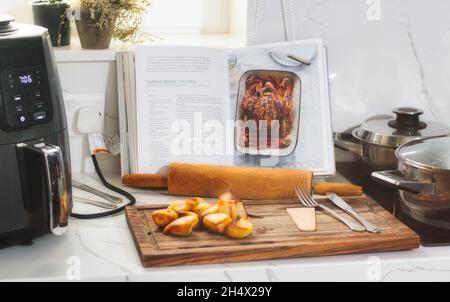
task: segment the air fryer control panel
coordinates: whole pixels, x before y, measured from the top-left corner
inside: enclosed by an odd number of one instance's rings
[[[49,81],[50,75],[48,74],[44,43],[42,36],[30,36],[32,37],[8,38],[2,38],[0,45],[0,127],[2,131],[9,132],[20,131],[39,127],[53,122],[54,95],[50,91],[51,84]]]
[[[6,70],[1,73],[3,104],[6,126],[10,129],[18,129],[45,123],[49,122],[51,113],[50,110],[51,106],[47,89],[45,70],[42,66],[32,66],[34,67]]]

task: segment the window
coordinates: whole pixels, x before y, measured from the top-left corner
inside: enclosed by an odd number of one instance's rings
[[[147,30],[156,34],[224,34],[229,32],[229,20],[231,1],[227,0],[152,0],[148,13],[143,22],[142,26]]]

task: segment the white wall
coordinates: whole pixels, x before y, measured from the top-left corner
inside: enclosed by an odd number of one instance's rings
[[[96,61],[66,61],[58,60],[58,50],[57,52],[57,64],[61,82],[67,116],[68,127],[71,153],[72,169],[74,173],[85,172],[93,172],[94,168],[91,160],[87,134],[81,133],[78,126],[79,125],[78,116],[81,108],[96,108],[101,115],[101,119],[103,122],[103,134],[112,137],[118,134],[118,119],[116,62],[112,60]],[[120,170],[119,156],[104,155],[99,157],[99,163],[103,171],[111,172],[115,172]]]
[[[426,112],[426,118],[441,121],[450,125],[450,86],[448,82],[450,75],[450,1],[445,0],[292,0],[295,35],[297,39],[320,37],[324,39],[329,51],[329,68],[334,130],[341,131],[362,121],[372,115],[389,113],[394,106],[407,105],[423,108]],[[283,26],[279,0],[259,0],[259,21],[256,30],[256,43],[262,43],[284,40]],[[380,20],[369,20],[367,16],[377,19],[376,6],[367,3],[380,4]],[[252,5],[249,20],[253,19],[257,0],[251,0]],[[288,11],[288,35],[291,40],[293,33]],[[283,0],[284,6],[288,10],[291,1]]]
[[[450,0],[283,0],[288,39],[302,39],[322,37],[328,47],[330,84],[334,129],[340,131],[357,124],[372,115],[389,113],[392,108],[403,105],[417,106],[426,110],[426,118],[444,122],[450,125],[450,85],[446,83],[450,77]],[[283,41],[285,37],[280,0],[249,0],[248,15],[248,40],[250,44]],[[114,62],[88,65],[86,69],[106,68],[100,77],[95,71],[78,83],[88,85],[84,92],[107,95],[114,89],[111,85]],[[28,5],[29,0],[0,0],[0,13],[14,14],[19,22],[32,22],[31,9]],[[78,88],[70,88],[74,80],[69,74],[70,63],[60,64],[63,86],[70,92],[78,92]],[[370,8],[369,2],[381,3],[380,20],[370,20],[366,17]],[[77,147],[86,162],[87,151],[86,140]],[[84,163],[80,162],[76,166],[85,169]],[[113,102],[115,97],[108,97],[108,102]]]
[[[55,49],[56,57],[64,98],[67,115],[69,130],[72,166],[73,173],[94,171],[90,156],[87,135],[80,132],[77,127],[78,112],[81,107],[96,107],[102,115],[107,135],[112,136],[118,133],[118,125],[116,71],[114,50],[96,51],[82,51],[79,45],[78,36],[73,36],[72,41],[72,48]],[[31,0],[0,0],[0,13],[13,15],[18,22],[33,23],[32,12],[30,5]],[[118,157],[106,156],[101,156],[99,160],[103,171],[118,171],[120,167]]]
[[[31,23],[32,21],[32,12],[31,8],[29,4],[32,1],[28,0],[0,0],[0,14],[6,14],[13,15],[16,19],[18,22]]]

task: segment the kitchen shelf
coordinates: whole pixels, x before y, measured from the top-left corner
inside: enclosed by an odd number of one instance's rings
[[[127,45],[123,43],[113,41],[109,49],[97,50],[82,49],[78,36],[73,36],[71,45],[64,47],[54,47],[55,59],[57,63],[74,62],[112,62],[116,60],[116,51],[124,49],[128,49],[134,46]],[[243,47],[246,45],[246,41],[237,35],[231,34],[208,34],[200,35],[169,35],[161,36],[159,40],[148,42],[153,45],[181,45],[204,46],[223,48],[232,48]]]
[[[110,49],[96,50],[90,50],[81,48],[80,42],[77,36],[73,36],[72,41],[70,46],[60,47],[55,47],[54,49],[55,59],[57,63],[72,62],[94,62],[105,61],[110,62],[116,60],[116,54],[117,46],[112,42]]]

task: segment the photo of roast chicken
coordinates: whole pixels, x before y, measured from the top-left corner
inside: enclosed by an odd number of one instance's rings
[[[241,112],[240,118],[244,123],[252,120],[256,122],[257,132],[257,138],[250,137],[251,132],[247,126],[242,129],[241,142],[244,147],[255,147],[259,150],[267,148],[286,148],[292,143],[291,134],[294,123],[294,104],[293,100],[294,80],[288,76],[276,76],[262,73],[249,76],[246,81],[245,86],[245,94],[240,106]],[[272,135],[272,121],[278,121],[279,128],[279,136]],[[262,133],[267,133],[267,140],[263,140]],[[267,127],[266,131],[262,132],[263,127]],[[261,121],[266,121],[266,123],[261,123]]]

